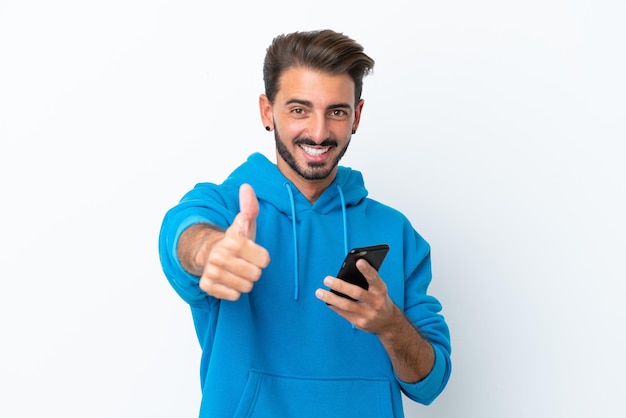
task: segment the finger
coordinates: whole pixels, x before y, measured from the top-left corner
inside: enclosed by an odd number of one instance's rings
[[[238,224],[239,233],[252,240],[255,240],[256,230],[256,221],[259,211],[259,204],[255,193],[252,187],[248,184],[241,184],[239,191],[240,212],[234,221]]]
[[[270,256],[268,250],[246,237],[242,236],[238,236],[234,238],[236,240],[234,252],[232,254],[234,257],[259,268],[264,268],[268,266],[270,261]],[[230,257],[221,260],[223,267],[227,269],[233,269],[232,264],[229,268],[228,263],[234,262]]]
[[[200,287],[208,293],[214,292],[218,289],[225,288],[231,289],[239,293],[249,293],[260,276],[260,269],[245,263],[249,271],[244,275],[228,270],[220,268],[214,265],[207,266],[203,275],[200,281]]]
[[[217,298],[222,299],[233,301],[238,300],[241,294],[240,292],[234,289],[228,287],[220,283],[215,282],[210,280],[201,280],[200,284],[200,288],[208,294],[212,296]]]
[[[323,283],[329,288],[334,291],[347,296],[352,299],[346,298],[340,295],[335,296],[344,300],[343,301],[349,301],[351,302],[358,301],[368,292],[359,286],[331,276],[324,277]]]
[[[209,260],[207,264],[206,271],[214,277],[218,277],[225,272],[229,272],[237,276],[254,281],[258,280],[261,274],[261,270],[269,265],[270,259],[269,253],[265,248],[246,238],[238,235],[231,227],[226,232],[226,238],[228,241],[223,246],[216,248],[210,253]]]
[[[379,276],[378,271],[373,267],[364,259],[359,259],[356,263],[357,268],[363,275],[367,281],[370,286],[376,285],[379,280],[381,280]]]
[[[336,310],[346,311],[350,306],[351,303],[355,303],[353,301],[342,296],[340,296],[322,288],[318,288],[315,292],[316,298],[324,302]]]

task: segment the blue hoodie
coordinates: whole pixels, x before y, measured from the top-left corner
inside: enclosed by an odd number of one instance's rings
[[[403,417],[401,390],[413,401],[430,404],[446,386],[451,370],[449,332],[438,301],[426,293],[431,277],[430,247],[400,212],[369,198],[360,172],[340,166],[335,179],[313,205],[265,156],[255,153],[220,185],[205,183],[196,184],[164,217],[159,240],[159,252],[164,273],[175,290],[190,305],[197,336],[202,348],[200,372],[202,392],[200,417]],[[377,336],[357,329],[314,296],[324,277],[336,275],[349,248],[388,243],[390,250],[379,272],[393,300],[434,347],[435,363],[429,375],[417,383],[404,383],[395,375],[389,358]],[[268,250],[272,260],[250,293],[244,294],[235,302],[218,300],[199,289],[199,278],[184,272],[176,255],[177,240],[184,229],[195,223],[206,222],[226,229],[239,211],[238,190],[241,183],[250,183],[259,199],[256,242]]]

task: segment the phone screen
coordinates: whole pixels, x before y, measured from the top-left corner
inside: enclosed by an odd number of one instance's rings
[[[366,290],[369,288],[368,282],[356,266],[356,261],[360,259],[364,259],[378,271],[389,250],[388,244],[379,244],[370,246],[355,248],[349,251],[345,258],[343,263],[337,275],[338,278],[361,287]],[[354,299],[342,293],[331,289],[331,292],[346,298],[354,300]]]

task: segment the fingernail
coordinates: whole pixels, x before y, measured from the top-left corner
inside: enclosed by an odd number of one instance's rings
[[[326,277],[323,282],[326,286],[331,287],[332,283],[333,283],[333,279],[330,277]]]

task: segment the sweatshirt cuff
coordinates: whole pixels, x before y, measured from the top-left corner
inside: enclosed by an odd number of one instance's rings
[[[186,273],[181,264],[177,252],[178,244],[180,237],[184,230],[191,226],[195,224],[202,223],[210,223],[210,221],[204,217],[198,216],[189,216],[180,222],[174,236],[174,241],[171,247],[171,251],[170,256],[177,268]]]
[[[446,377],[448,366],[448,362],[445,355],[437,345],[432,344],[435,356],[433,368],[428,375],[418,382],[414,383],[407,383],[398,378],[397,379],[404,393],[410,398],[425,405],[432,403],[445,386]]]

